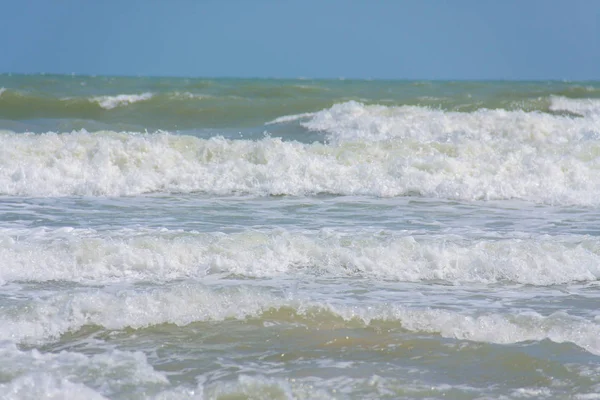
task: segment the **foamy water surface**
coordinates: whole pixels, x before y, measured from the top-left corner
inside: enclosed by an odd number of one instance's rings
[[[10,399],[67,398],[71,399],[390,398],[594,398],[600,390],[600,285],[600,174],[600,90],[595,83],[378,82],[221,80],[79,77],[0,77],[0,397]]]

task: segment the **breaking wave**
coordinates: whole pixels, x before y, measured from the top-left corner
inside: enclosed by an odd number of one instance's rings
[[[318,112],[301,123],[310,129],[324,132],[331,140],[327,143],[302,143],[269,136],[259,140],[227,140],[222,137],[203,139],[184,135],[121,133],[111,131],[32,134],[0,133],[0,194],[35,196],[124,196],[158,192],[202,192],[212,194],[294,195],[298,196],[325,193],[337,195],[364,195],[388,197],[413,195],[461,200],[518,199],[539,203],[592,205],[600,203],[600,128],[595,119],[535,113],[482,110],[470,113],[447,112],[417,107],[366,106],[352,101]]]
[[[273,231],[250,231],[232,234],[157,230],[126,230],[104,233],[92,230],[65,228],[51,230],[41,228],[32,230],[4,229],[0,232],[0,282],[47,281],[65,281],[87,283],[139,281],[165,282],[181,279],[201,279],[211,274],[251,277],[322,275],[341,277],[360,277],[410,282],[443,281],[454,284],[472,282],[489,284],[504,282],[535,285],[550,285],[597,281],[600,277],[600,239],[586,236],[527,236],[519,238],[468,239],[453,235],[443,235],[426,238],[388,232],[347,234],[325,229],[316,233],[287,231],[280,229]]]

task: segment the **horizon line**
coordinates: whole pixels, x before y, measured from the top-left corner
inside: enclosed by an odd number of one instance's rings
[[[195,79],[218,80],[280,80],[309,81],[362,81],[367,82],[371,81],[376,82],[388,81],[435,82],[561,82],[565,83],[572,82],[600,82],[600,78],[586,78],[582,79],[560,78],[400,78],[346,77],[311,77],[301,76],[293,77],[271,76],[239,76],[181,75],[166,75],[150,74],[146,75],[140,74],[136,75],[132,74],[102,74],[82,73],[70,72],[72,73],[52,72],[0,72],[0,76],[50,76],[94,78],[98,77],[115,78],[154,78],[177,79]]]

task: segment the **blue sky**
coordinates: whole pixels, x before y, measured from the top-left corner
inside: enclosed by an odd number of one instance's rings
[[[67,73],[109,75],[147,75],[227,77],[422,79],[547,79],[600,80],[600,1],[592,0],[557,1],[553,0],[422,0],[404,1],[302,0],[174,1],[4,0],[0,9],[0,72],[25,73]]]

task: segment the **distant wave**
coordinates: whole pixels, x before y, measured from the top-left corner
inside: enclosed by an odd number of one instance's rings
[[[153,97],[153,93],[148,93],[136,94],[122,94],[114,96],[104,96],[94,97],[89,100],[95,102],[105,109],[109,110],[120,106],[129,105],[137,102],[149,100]]]
[[[265,125],[271,125],[285,123],[291,122],[299,120],[308,118],[314,116],[315,113],[301,113],[303,114],[290,115],[279,117],[271,121],[265,123]]]
[[[179,103],[187,101],[193,101],[210,99],[214,96],[205,94],[186,92],[174,92],[158,93],[146,92],[134,94],[122,94],[84,97],[52,97],[42,94],[3,88],[0,88],[0,113],[14,111],[18,113],[46,113],[51,117],[61,117],[66,111],[79,112],[83,115],[98,106],[105,111],[140,103],[160,103],[168,109],[170,102],[175,101]]]
[[[181,99],[185,100],[187,99],[198,100],[209,99],[214,97],[214,96],[203,94],[187,92],[175,92],[168,95],[172,99]]]
[[[600,90],[593,86],[554,86],[515,84],[507,84],[505,89],[486,83],[435,84],[429,89],[423,87],[423,92],[402,94],[405,89],[416,90],[411,83],[392,83],[398,86],[391,93],[378,83],[356,89],[340,86],[338,82],[316,82],[306,87],[295,82],[286,83],[266,81],[230,82],[224,81],[211,84],[166,86],[144,81],[126,80],[122,87],[113,81],[102,84],[92,81],[73,86],[54,83],[47,90],[13,87],[3,83],[0,95],[0,119],[12,121],[30,121],[46,119],[73,121],[63,129],[95,128],[93,124],[81,124],[76,121],[100,122],[117,129],[154,130],[158,129],[183,130],[222,127],[237,129],[265,125],[290,124],[300,125],[310,130],[328,133],[332,137],[349,137],[351,131],[364,130],[370,138],[406,136],[408,130],[420,131],[420,126],[408,127],[411,118],[418,124],[426,124],[425,118],[432,117],[431,123],[442,123],[441,129],[447,130],[451,122],[468,124],[468,128],[476,128],[474,119],[489,119],[494,113],[500,121],[502,113],[523,112],[531,122],[536,122],[531,113],[556,115],[561,114],[590,117],[598,114],[597,97]],[[40,133],[55,129],[55,125],[30,123],[30,130]],[[508,126],[515,126],[516,114],[507,114]],[[490,95],[486,90],[489,85],[498,95]],[[345,134],[334,133],[345,129]],[[8,123],[5,127],[16,127]],[[385,132],[386,123],[390,128]]]
[[[593,119],[576,119],[566,116],[559,116],[536,111],[530,112],[519,110],[512,111],[501,109],[490,110],[482,109],[470,112],[458,112],[415,106],[396,106],[368,105],[354,101],[336,104],[329,108],[313,113],[284,116],[269,122],[273,124],[298,120],[302,126],[310,130],[328,134],[331,140],[336,142],[359,141],[382,141],[414,139],[426,143],[438,142],[442,144],[471,139],[490,142],[506,139],[527,143],[540,142],[557,143],[580,140],[591,132],[599,132],[597,121]]]
[[[552,111],[566,111],[575,114],[588,117],[595,116],[600,117],[600,99],[574,99],[558,96],[553,96],[551,99],[551,104],[549,108]]]

